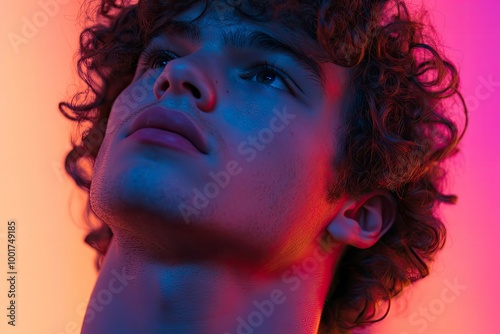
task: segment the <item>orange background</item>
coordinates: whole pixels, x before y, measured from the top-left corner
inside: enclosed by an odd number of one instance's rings
[[[15,333],[68,334],[79,333],[84,313],[96,276],[93,266],[94,252],[82,242],[85,233],[82,212],[85,197],[63,170],[63,157],[69,149],[69,135],[73,127],[57,110],[57,103],[75,92],[77,81],[73,58],[81,25],[76,22],[79,5],[76,1],[26,0],[21,2],[3,1],[0,5],[0,309],[0,333]],[[443,207],[443,214],[450,236],[445,249],[434,266],[432,275],[409,290],[401,300],[395,303],[387,320],[373,328],[373,333],[415,334],[468,333],[498,333],[494,321],[498,317],[496,308],[500,300],[500,285],[497,278],[500,273],[500,207],[498,194],[500,163],[500,115],[497,110],[500,103],[500,23],[496,21],[500,12],[500,2],[464,0],[460,2],[427,0],[426,4],[437,29],[442,34],[447,53],[458,65],[462,76],[462,90],[470,108],[470,128],[464,140],[462,152],[455,161],[455,174],[450,180],[451,189],[460,196],[457,206]],[[17,251],[18,289],[16,327],[7,326],[6,235],[8,220],[17,221]],[[21,37],[28,21],[37,23],[34,29],[24,31],[27,38],[15,48],[11,42],[13,34]],[[463,287],[453,294],[447,284],[456,282]],[[57,3],[57,8],[44,9],[42,4]],[[498,85],[484,85],[489,78]]]

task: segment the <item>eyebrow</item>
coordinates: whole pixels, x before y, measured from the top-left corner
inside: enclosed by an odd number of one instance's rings
[[[261,31],[254,31],[248,32],[248,30],[243,28],[238,28],[237,30],[228,32],[223,32],[224,46],[235,48],[250,48],[265,51],[272,51],[284,54],[290,57],[303,66],[309,73],[313,74],[314,78],[320,83],[322,88],[324,88],[324,77],[320,65],[315,60],[308,56],[298,48],[279,40],[268,34]],[[188,22],[175,20],[170,20],[161,26],[161,32],[174,34],[182,38],[188,39],[192,43],[197,45],[201,39],[200,27]],[[161,34],[158,31],[157,35]]]

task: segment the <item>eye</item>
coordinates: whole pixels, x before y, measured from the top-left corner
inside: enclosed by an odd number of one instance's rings
[[[153,47],[149,49],[144,50],[139,60],[139,64],[138,65],[142,68],[150,69],[155,69],[163,67],[167,65],[169,61],[176,58],[175,54],[167,50],[162,49]]]
[[[262,84],[271,86],[274,88],[289,92],[291,91],[290,85],[289,83],[291,80],[287,74],[281,69],[275,65],[266,62],[258,66],[251,78]]]

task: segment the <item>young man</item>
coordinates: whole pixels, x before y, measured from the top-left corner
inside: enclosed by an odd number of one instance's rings
[[[461,136],[444,101],[452,96],[460,97],[456,69],[424,38],[421,22],[411,20],[404,4],[385,1],[295,1],[182,2],[142,0],[134,4],[103,0],[98,11],[101,21],[82,32],[79,67],[92,93],[87,100],[61,104],[61,111],[76,122],[91,121],[91,126],[67,157],[66,168],[78,185],[89,191],[89,204],[102,225],[85,239],[101,253],[98,264],[100,273],[85,316],[82,333],[338,333],[367,324],[385,315],[385,304],[411,282],[428,275],[428,265],[445,242],[445,228],[435,213],[438,202],[454,203],[456,196],[442,194],[442,161],[454,154]],[[89,158],[94,172],[89,177],[80,163]]]

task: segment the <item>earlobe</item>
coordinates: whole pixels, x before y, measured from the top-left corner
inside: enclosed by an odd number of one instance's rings
[[[358,199],[347,198],[338,212],[327,227],[328,231],[336,241],[359,248],[368,248],[374,245],[390,228],[393,224],[396,217],[397,204],[390,193],[386,191],[376,191],[364,195]]]

